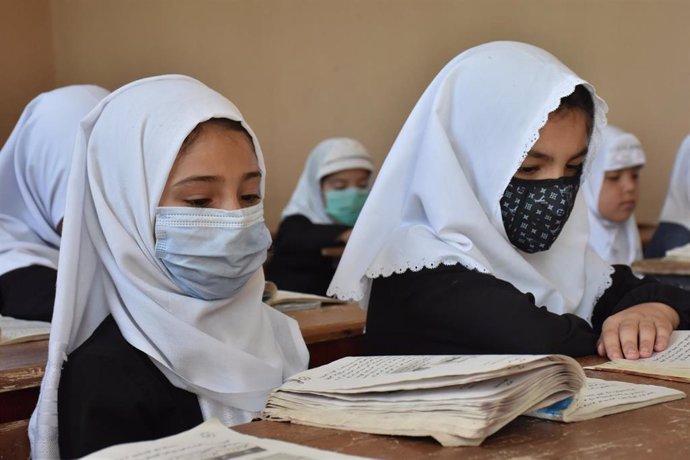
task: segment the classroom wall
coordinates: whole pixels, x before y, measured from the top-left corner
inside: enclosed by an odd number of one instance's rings
[[[639,135],[650,158],[642,179],[643,194],[637,217],[644,221],[655,221],[662,202],[675,151],[685,134],[690,132],[690,0],[176,0],[51,0],[56,84],[95,83],[112,89],[131,80],[148,75],[173,72],[193,75],[221,92],[238,105],[260,138],[268,166],[267,222],[274,229],[310,150],[323,137],[341,135],[360,138],[380,164],[418,97],[439,69],[461,50],[486,41],[502,39],[523,40],[548,49],[594,85],[610,105],[610,121]]]
[[[21,113],[25,105],[39,93],[53,88],[55,83],[55,73],[52,44],[51,0],[0,0],[0,56],[2,56],[2,64],[0,74],[0,133],[0,145],[4,144]]]

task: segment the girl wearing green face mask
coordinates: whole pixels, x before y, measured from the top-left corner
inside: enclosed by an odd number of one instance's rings
[[[309,156],[302,174],[290,201],[282,213],[282,220],[275,240],[273,256],[266,268],[267,279],[276,283],[280,289],[324,295],[334,273],[337,262],[335,258],[322,255],[322,249],[345,244],[368,195],[373,164],[367,150],[357,140],[346,138],[330,138],[319,143]]]
[[[365,202],[369,192],[369,185],[370,171],[365,169],[349,169],[331,174],[325,177],[321,180],[321,188],[324,199],[326,212],[334,221],[350,226],[354,226],[356,220]]]

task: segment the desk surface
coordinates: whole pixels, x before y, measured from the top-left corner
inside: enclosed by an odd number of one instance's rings
[[[47,360],[48,348],[48,340],[41,340],[39,341],[29,342],[0,346],[0,393],[38,386],[42,378]]]
[[[690,262],[677,261],[658,258],[653,259],[646,259],[635,261],[631,264],[631,267],[634,272],[639,273],[653,275],[669,275],[686,276],[690,275]]]
[[[363,335],[366,319],[366,313],[356,304],[353,303],[349,304],[337,304],[324,306],[315,309],[301,310],[285,313],[298,321],[302,334],[307,344],[330,341],[348,337]]]
[[[30,416],[38,397],[39,387],[44,373],[48,352],[48,340],[36,341],[0,346],[0,437],[2,437],[5,423],[26,419]]]
[[[541,459],[562,458],[617,458],[629,460],[640,458],[670,459],[675,458],[690,458],[690,399],[687,398],[592,420],[568,424],[547,421],[521,416],[489,438],[479,447],[443,447],[430,438],[411,438],[396,436],[386,436],[319,428],[286,423],[262,421],[241,425],[233,428],[243,433],[282,440],[338,452],[384,459],[494,459],[517,458]],[[690,393],[690,384],[670,382],[628,375],[586,371],[590,377],[668,386]],[[578,360],[585,365],[604,361],[599,358],[592,357]]]

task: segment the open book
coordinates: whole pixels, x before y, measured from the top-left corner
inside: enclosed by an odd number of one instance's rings
[[[328,452],[285,442],[254,437],[236,432],[224,426],[216,419],[212,419],[192,429],[172,436],[155,440],[117,445],[100,450],[83,458],[90,460],[166,460],[194,459],[201,460],[235,459],[248,460],[270,459],[313,460],[323,459],[344,460],[362,458],[332,452]]]
[[[0,345],[5,345],[38,340],[47,339],[49,335],[51,324],[48,322],[24,320],[14,318],[0,315]]]
[[[668,260],[678,261],[685,262],[690,262],[690,243],[685,245],[667,250],[664,258]]]
[[[650,357],[637,360],[629,360],[623,359],[610,361],[602,364],[585,367],[588,369],[632,374],[668,380],[690,383],[690,331],[673,331],[667,349],[661,352],[656,352]]]
[[[263,296],[263,301],[281,311],[290,311],[314,308],[318,308],[323,305],[332,304],[339,304],[346,303],[340,300],[318,295],[283,290],[279,290],[273,282],[267,281],[265,285]]]
[[[445,446],[475,446],[520,415],[525,414],[553,420],[572,421],[587,419],[670,400],[683,398],[685,394],[675,389],[587,379],[580,365],[572,358],[560,355],[459,355],[455,356],[396,356],[350,357],[294,375],[272,393],[262,414],[263,419],[380,434],[416,436],[431,436]]]

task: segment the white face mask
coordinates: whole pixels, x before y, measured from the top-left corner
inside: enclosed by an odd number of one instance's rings
[[[190,296],[207,300],[212,300],[232,297],[240,290],[255,271],[265,262],[271,241],[270,233],[264,224],[263,211],[263,203],[248,208],[229,211],[218,209],[179,207],[160,207],[156,209],[155,232],[156,241],[155,254],[164,264],[176,285]]]

